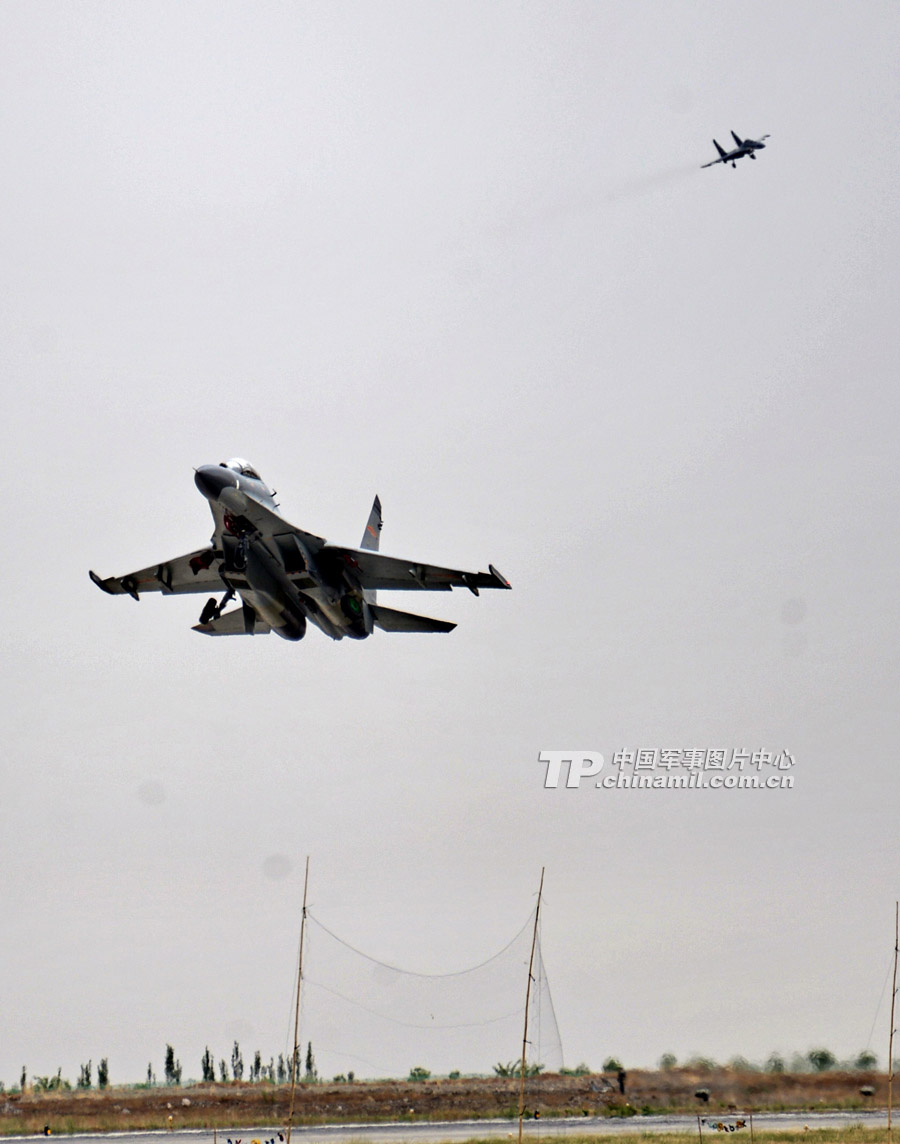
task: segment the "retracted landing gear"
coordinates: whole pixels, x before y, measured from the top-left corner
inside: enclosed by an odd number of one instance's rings
[[[224,609],[235,596],[235,590],[231,587],[219,603],[214,597],[209,598],[201,612],[199,622],[201,625],[206,624],[214,619],[218,619]]]

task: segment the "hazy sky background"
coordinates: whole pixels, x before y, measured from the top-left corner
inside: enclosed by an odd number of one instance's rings
[[[0,822],[0,1080],[108,1057],[112,1081],[140,1080],[171,1041],[189,1076],[199,1076],[201,1052],[286,1048],[305,855],[311,855],[311,902],[320,921],[377,958],[429,973],[463,968],[499,950],[524,924],[546,865],[543,947],[567,1062],[653,1064],[662,1052],[758,1058],[822,1044],[847,1057],[868,1044],[891,951],[898,878],[898,414],[898,9],[895,3],[481,3],[6,3],[0,6],[0,340],[6,505],[4,741]],[[107,598],[86,573],[120,574],[205,544],[212,528],[192,467],[245,455],[276,488],[287,519],[339,543],[357,544],[376,490],[384,501],[384,551],[479,570],[492,560],[514,585],[512,593],[436,595],[390,602],[460,622],[449,637],[376,634],[370,641],[208,640],[191,632],[204,598]],[[796,758],[793,792],[543,790],[542,748],[788,748]],[[701,171],[730,130],[772,136],[758,161]],[[886,996],[872,1046],[886,1060]]]

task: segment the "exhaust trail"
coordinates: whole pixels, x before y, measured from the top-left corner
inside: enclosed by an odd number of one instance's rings
[[[683,164],[619,182],[604,190],[598,189],[596,192],[562,201],[532,217],[535,222],[557,221],[567,217],[592,213],[605,204],[627,201],[643,197],[684,182],[700,169],[696,164]]]
[[[665,169],[639,178],[624,182],[618,187],[613,189],[606,194],[604,201],[611,202],[640,197],[661,188],[685,181],[700,169],[696,164],[689,164]]]

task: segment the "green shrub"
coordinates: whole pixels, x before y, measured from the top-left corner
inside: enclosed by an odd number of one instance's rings
[[[836,1063],[836,1056],[828,1050],[823,1048],[816,1048],[809,1051],[807,1058],[814,1071],[821,1072],[830,1070]]]

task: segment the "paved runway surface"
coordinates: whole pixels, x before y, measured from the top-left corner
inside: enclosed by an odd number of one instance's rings
[[[292,1144],[351,1144],[440,1144],[482,1139],[508,1140],[517,1138],[517,1124],[508,1120],[469,1120],[467,1121],[305,1126],[292,1129]],[[639,1116],[629,1119],[579,1118],[528,1120],[523,1125],[524,1132],[535,1144],[538,1138],[583,1135],[602,1137],[639,1135],[644,1132],[694,1132],[697,1128],[697,1116]],[[109,1142],[143,1144],[163,1138],[170,1144],[256,1144],[281,1144],[275,1129],[244,1129],[228,1130],[165,1131],[75,1135],[65,1139],[75,1139],[81,1144],[105,1144]],[[787,1113],[754,1115],[753,1128],[768,1129],[839,1128],[859,1124],[869,1127],[887,1127],[886,1113],[880,1111]],[[712,1122],[734,1123],[736,1118],[746,1118],[744,1113],[705,1118]],[[17,1141],[46,1139],[42,1136],[16,1137]],[[715,1132],[704,1124],[704,1132]]]

